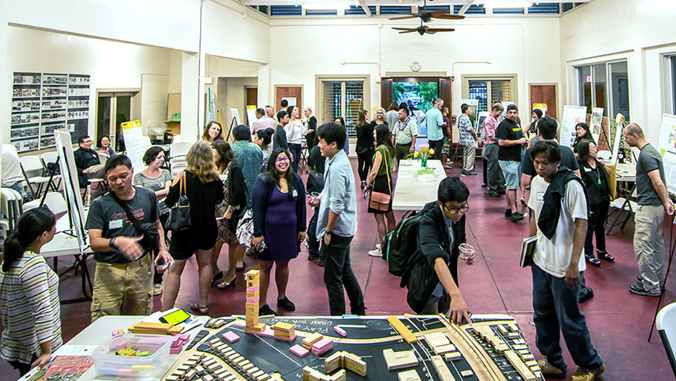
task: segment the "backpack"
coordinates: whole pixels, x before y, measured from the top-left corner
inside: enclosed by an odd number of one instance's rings
[[[419,248],[418,241],[418,225],[423,213],[415,213],[410,216],[400,221],[393,230],[387,233],[383,238],[382,247],[382,258],[388,262],[389,272],[396,276],[402,276],[409,266],[409,260]]]

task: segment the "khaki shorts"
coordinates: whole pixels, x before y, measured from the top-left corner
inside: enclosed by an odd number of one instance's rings
[[[442,154],[450,154],[450,139],[448,136],[444,136],[443,141]]]
[[[92,322],[103,316],[114,315],[150,315],[152,311],[152,278],[151,255],[147,254],[138,260],[130,263],[113,263],[97,262],[91,307]]]

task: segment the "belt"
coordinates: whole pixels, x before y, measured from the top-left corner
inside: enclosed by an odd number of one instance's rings
[[[403,144],[396,143],[397,146],[404,146],[412,144],[412,140],[411,142]]]

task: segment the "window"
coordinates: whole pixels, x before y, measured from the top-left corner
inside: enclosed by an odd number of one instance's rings
[[[322,84],[320,124],[331,122],[340,117],[344,118],[350,136],[356,136],[355,129],[359,111],[364,109],[364,80],[342,80],[338,81],[328,80],[323,80]]]
[[[665,71],[664,69],[665,76],[665,90],[667,95],[666,100],[665,108],[666,112],[672,114],[676,114],[676,55],[670,56],[665,56]]]
[[[491,79],[485,78],[467,78],[463,75],[463,99],[479,99],[478,111],[490,111],[490,107],[497,101],[506,101],[513,102],[516,97],[513,90],[516,90],[516,79],[512,76]]]
[[[577,67],[579,97],[578,104],[587,107],[588,111],[591,115],[592,107],[604,108],[604,115],[610,118],[614,118],[617,113],[621,113],[630,121],[629,92],[628,73],[626,60],[618,62],[602,63]]]

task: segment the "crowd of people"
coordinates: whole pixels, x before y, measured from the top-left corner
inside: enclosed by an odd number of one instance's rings
[[[291,260],[297,258],[303,243],[309,248],[309,259],[323,265],[330,315],[346,314],[346,293],[352,314],[365,315],[363,292],[351,268],[350,245],[357,231],[357,186],[347,150],[349,137],[343,120],[318,126],[311,108],[304,108],[304,119],[294,105],[275,113],[271,106],[255,110],[257,118],[250,127],[234,127],[232,143],[225,141],[222,126],[215,120],[206,125],[201,140],[192,145],[185,158],[187,168],[173,177],[164,166],[166,154],[161,147],[150,147],[142,158],[147,167],[135,174],[129,157],[113,152],[107,137],[100,138],[98,151],[110,156],[102,165],[89,137],[81,137],[76,155],[80,185],[85,184],[93,173],[106,177],[111,191],[92,201],[85,226],[97,261],[91,310],[92,321],[107,315],[148,315],[152,310],[152,295],[163,294],[163,310],[173,308],[181,287],[181,277],[188,259],[195,254],[198,270],[199,298],[190,306],[195,313],[208,314],[210,288],[229,289],[247,265],[243,260],[248,249],[261,272],[260,315],[276,315],[267,294],[273,269],[277,292],[274,307],[292,312],[296,309],[287,292]],[[606,250],[603,228],[611,199],[609,167],[597,156],[598,148],[585,123],[578,124],[574,149],[557,143],[558,121],[534,109],[532,122],[523,130],[516,105],[510,104],[502,121],[503,106],[496,102],[484,123],[484,184],[490,197],[506,196],[505,216],[517,223],[525,218],[517,207],[528,207],[530,236],[537,236],[537,248],[532,259],[534,321],[538,348],[545,357],[537,362],[545,375],[563,377],[567,372],[558,338],[562,334],[575,363],[579,366],[572,380],[592,380],[606,369],[591,342],[585,318],[578,305],[594,296],[584,280],[585,265],[597,266],[615,259]],[[61,343],[57,278],[40,254],[40,248],[55,236],[55,216],[42,206],[24,213],[7,241],[0,276],[0,312],[4,326],[2,356],[23,374],[33,366],[44,364]],[[439,182],[436,200],[425,205],[416,218],[416,248],[400,281],[408,288],[407,301],[413,311],[426,314],[446,313],[453,322],[472,321],[458,283],[458,258],[471,266],[474,254],[461,255],[461,247],[466,245],[465,228],[470,192],[460,176],[448,177]],[[371,121],[366,110],[360,111],[356,129],[357,172],[370,214],[375,215],[377,242],[397,225],[391,204],[398,162],[414,153],[419,129],[407,106],[394,103],[387,112],[380,107]],[[640,275],[628,291],[643,296],[660,296],[664,286],[664,245],[662,239],[663,215],[675,212],[668,195],[661,155],[646,139],[639,125],[632,123],[623,130],[626,144],[639,149],[636,180],[639,207],[636,212],[634,244]],[[447,109],[438,98],[424,117],[435,158],[448,160],[453,135]],[[476,175],[473,170],[479,137],[470,122],[471,108],[463,103],[458,124],[463,155],[461,176]],[[173,211],[189,204],[189,214],[181,229],[170,224]],[[302,139],[307,139],[307,182],[298,174]],[[241,240],[242,223],[251,219],[250,244]],[[225,243],[228,251],[228,269],[218,269],[218,261]],[[383,256],[379,243],[368,255]],[[314,210],[308,224],[308,207]],[[162,287],[163,272],[169,272]]]

